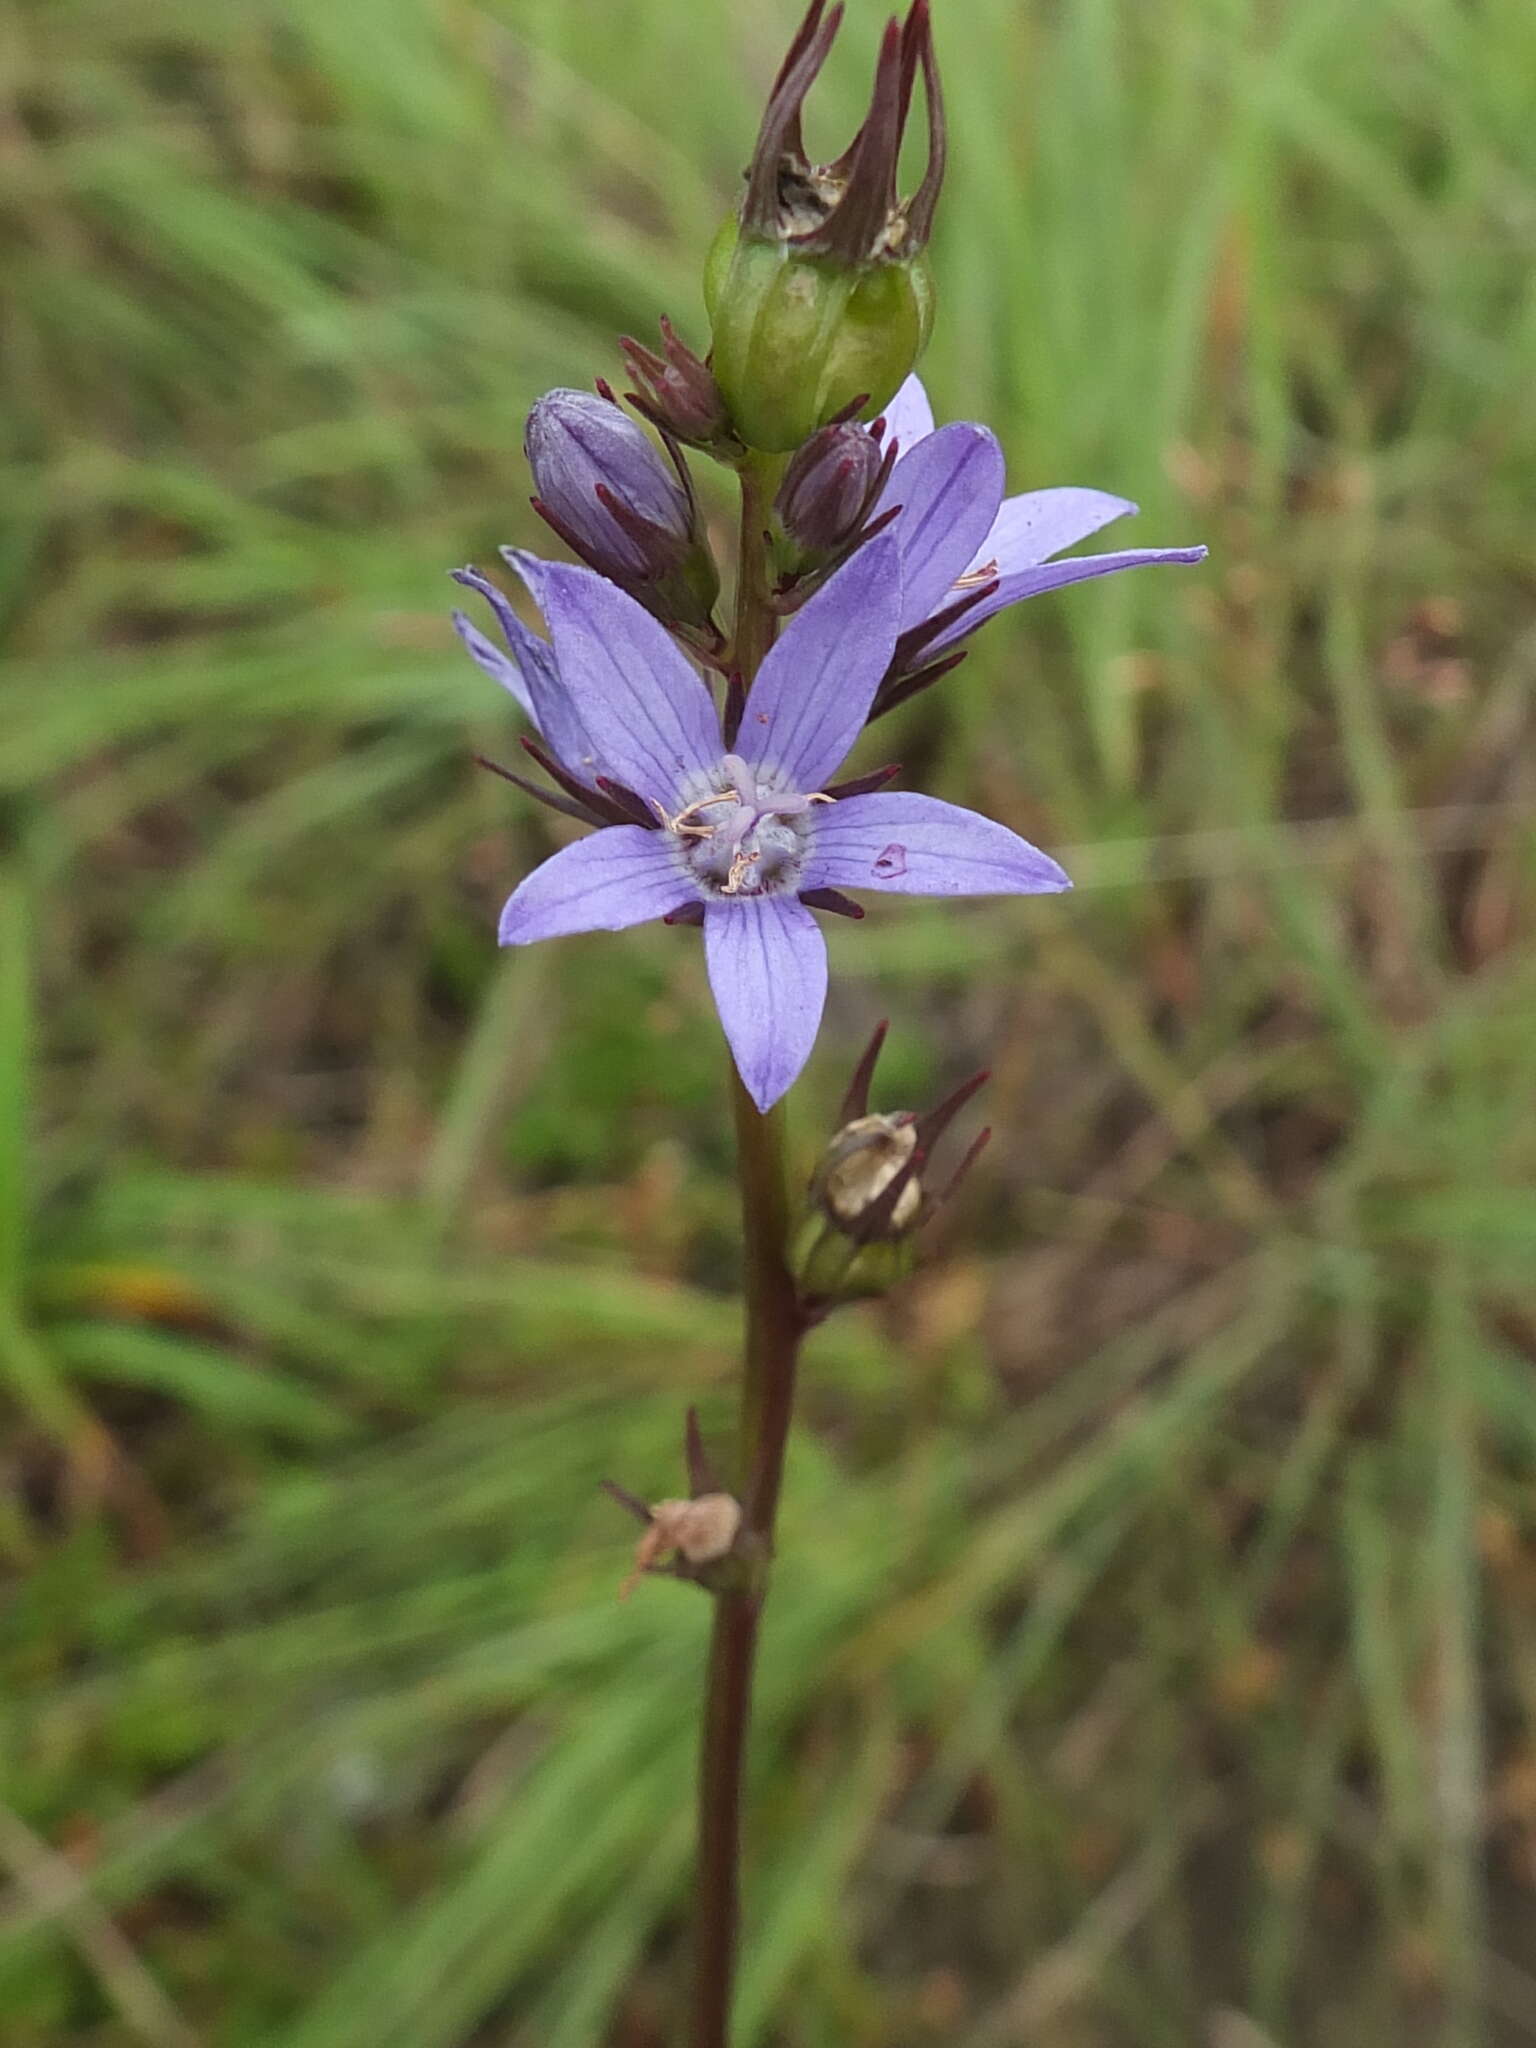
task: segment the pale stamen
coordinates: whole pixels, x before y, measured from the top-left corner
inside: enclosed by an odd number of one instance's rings
[[[731,895],[740,893],[745,883],[749,879],[751,870],[761,859],[760,850],[747,851],[738,845],[733,855],[727,878],[721,886],[723,894]]]
[[[665,829],[678,836],[707,839],[712,836],[717,827],[687,822],[709,808],[722,802],[739,805],[742,799],[733,788],[696,799],[674,816],[669,814],[659,800],[650,799]]]
[[[737,755],[726,755],[718,771],[723,785],[691,800],[673,814],[657,798],[649,800],[663,828],[685,844],[687,865],[711,894],[727,897],[757,896],[791,886],[805,848],[805,833],[802,824],[813,806],[831,804],[835,799],[823,790],[806,794],[774,787],[772,778]],[[724,816],[712,816],[723,807]]]

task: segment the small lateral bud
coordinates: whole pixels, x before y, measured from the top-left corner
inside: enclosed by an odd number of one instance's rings
[[[845,1124],[826,1149],[811,1188],[820,1215],[812,1211],[798,1245],[797,1282],[802,1296],[813,1308],[882,1295],[912,1270],[916,1252],[911,1237],[924,1218],[924,1196],[917,1172],[922,1163],[915,1120],[909,1115],[865,1115]]]
[[[741,451],[731,431],[726,405],[717,382],[707,364],[681,342],[668,318],[660,322],[663,346],[660,355],[630,337],[623,337],[618,345],[639,390],[629,395],[631,402],[658,426],[683,444],[726,457]]]
[[[739,1558],[730,1565],[744,1521],[741,1503],[722,1488],[707,1450],[696,1410],[690,1406],[684,1419],[683,1454],[691,1491],[687,1498],[670,1498],[650,1505],[609,1479],[602,1483],[607,1494],[644,1526],[634,1554],[634,1568],[621,1589],[620,1598],[626,1598],[643,1574],[659,1571],[718,1592],[732,1573],[742,1570]]]
[[[774,503],[776,551],[788,573],[821,567],[849,549],[856,539],[877,498],[887,469],[879,446],[866,429],[847,421],[822,428],[794,455],[786,471]]]
[[[524,446],[537,490],[536,509],[578,556],[669,624],[712,630],[711,612],[720,584],[685,477],[665,464],[646,435],[613,398],[560,388],[540,399],[529,415]]]

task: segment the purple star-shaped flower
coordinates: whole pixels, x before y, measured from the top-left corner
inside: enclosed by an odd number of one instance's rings
[[[885,432],[899,442],[900,453],[876,510],[903,508],[887,530],[902,544],[903,596],[900,651],[903,668],[942,656],[994,614],[1029,597],[1076,582],[1146,565],[1195,563],[1205,559],[1207,548],[1141,549],[1055,560],[1051,558],[1116,519],[1139,510],[1133,502],[1098,490],[1074,487],[1047,488],[1004,499],[1004,457],[995,436],[982,424],[958,421],[937,429],[924,386],[911,375],[885,410]]]
[[[752,1099],[765,1111],[786,1092],[809,1056],[821,1017],[827,980],[826,944],[804,898],[855,888],[940,896],[1055,892],[1071,886],[1059,865],[1004,826],[923,794],[890,792],[837,794],[826,787],[857,737],[892,658],[902,618],[900,551],[883,535],[870,542],[793,618],[764,662],[729,741],[709,691],[657,621],[592,571],[507,552],[545,614],[552,646],[521,624],[503,599],[495,605],[515,656],[511,663],[463,620],[459,628],[476,659],[519,699],[568,773],[583,784],[632,792],[654,813],[654,824],[613,824],[563,848],[523,880],[501,913],[500,940],[508,945],[701,913],[709,983],[738,1068]],[[465,576],[491,597],[495,587]]]

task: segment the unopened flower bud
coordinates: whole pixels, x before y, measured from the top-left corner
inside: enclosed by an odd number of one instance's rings
[[[719,585],[716,567],[701,534],[695,506],[680,476],[667,468],[642,429],[627,417],[613,398],[559,388],[539,400],[529,415],[524,446],[537,489],[536,508],[575,553],[669,624],[708,629]]]
[[[741,438],[759,450],[788,452],[858,400],[871,418],[889,401],[913,367],[932,327],[932,277],[923,258],[944,171],[944,122],[927,0],[914,0],[904,26],[891,21],[883,38],[868,115],[847,151],[831,165],[813,165],[804,153],[801,106],[829,51],[842,11],[813,0],[769,97],[739,217],[727,221],[710,255],[704,286],[713,325],[712,367]],[[918,69],[923,71],[929,130],[928,164],[921,184],[909,200],[898,199],[895,177]]]
[[[887,470],[879,445],[864,428],[848,421],[825,426],[798,451],[788,466],[775,499],[776,549],[787,567],[817,567],[829,561],[853,542],[873,505]]]
[[[640,390],[629,395],[630,401],[660,428],[683,444],[727,457],[741,450],[732,433],[724,398],[710,368],[680,340],[668,319],[660,321],[664,352],[659,354],[627,336],[619,344],[626,363]]]

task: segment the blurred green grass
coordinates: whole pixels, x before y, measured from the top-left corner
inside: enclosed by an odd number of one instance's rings
[[[670,314],[700,340],[696,262],[738,172],[791,13],[649,0],[220,0],[14,0],[0,27],[0,608],[8,647],[0,773],[0,1354],[5,1370],[0,1996],[8,2047],[643,2048],[673,2039],[700,1635],[699,1603],[662,1584],[616,1606],[625,1539],[596,1481],[671,1491],[683,1402],[722,1425],[732,1376],[734,1229],[715,1028],[688,935],[652,932],[498,960],[494,909],[548,834],[468,759],[507,745],[503,712],[445,631],[448,567],[534,533],[518,445],[534,395],[615,368],[612,336]],[[1073,590],[994,627],[963,672],[869,744],[1062,851],[1081,888],[1065,906],[876,911],[835,943],[835,1004],[794,1121],[812,1143],[868,1023],[896,1018],[884,1100],[914,1101],[985,1061],[999,1141],[922,1277],[887,1309],[833,1322],[811,1355],[759,1721],[742,2042],[797,2048],[1515,2043],[1536,2037],[1536,1162],[1531,519],[1536,472],[1536,17],[1526,0],[949,2],[938,21],[956,145],[936,254],[944,314],[927,373],[942,413],[991,419],[1021,483],[1086,482],[1137,497],[1148,542],[1210,541],[1209,568]],[[853,123],[880,12],[856,6],[820,102],[829,142]]]

